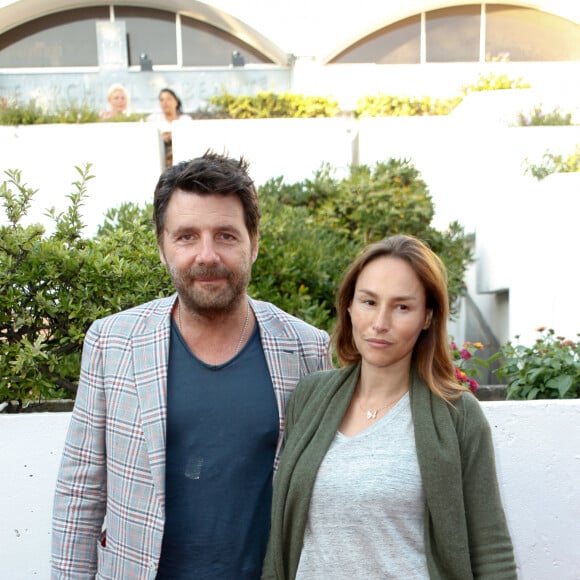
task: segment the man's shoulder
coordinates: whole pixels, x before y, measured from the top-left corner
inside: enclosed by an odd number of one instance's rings
[[[167,321],[175,299],[174,295],[166,298],[158,298],[109,315],[94,322],[93,327],[98,328],[102,331],[109,332],[113,331],[130,332],[136,332],[140,326],[151,324],[156,325]]]
[[[251,299],[252,306],[259,324],[271,330],[281,331],[297,336],[312,335],[326,339],[328,335],[326,332],[283,310],[277,306],[269,302]]]

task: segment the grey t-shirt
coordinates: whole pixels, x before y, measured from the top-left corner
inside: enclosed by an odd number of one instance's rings
[[[353,437],[337,433],[319,469],[312,495],[302,551],[296,578],[300,580],[345,579],[362,578],[425,579],[429,577],[424,548],[424,496],[415,445],[409,397],[408,392],[383,418]]]

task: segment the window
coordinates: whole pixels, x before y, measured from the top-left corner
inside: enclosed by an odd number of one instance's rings
[[[228,66],[232,64],[232,53],[236,50],[242,54],[245,63],[271,63],[265,57],[251,47],[232,36],[214,27],[187,17],[181,17],[182,27],[183,66]]]
[[[68,11],[49,15],[20,26],[0,35],[0,68],[98,66],[96,27],[95,23],[96,19],[110,18],[108,7],[96,7]]]
[[[420,43],[421,27],[420,16],[414,16],[391,25],[368,36],[350,47],[333,59],[332,63],[369,63],[392,64],[418,64],[420,60]]]
[[[175,13],[151,9],[115,6],[115,19],[125,21],[126,27],[129,56],[128,60],[130,65],[139,65],[140,55],[146,53],[154,65],[177,65],[176,17]]]
[[[427,63],[460,62],[479,62],[484,59],[481,31],[485,30],[485,60],[506,56],[512,61],[580,61],[580,25],[560,17],[532,9],[506,5],[473,4],[445,8],[426,12],[424,21],[425,59]],[[419,64],[421,51],[421,18],[417,15],[393,24],[357,41],[334,58],[331,63]],[[482,23],[482,5],[484,10]]]
[[[493,6],[486,6],[487,17],[486,52],[486,61],[502,55],[507,55],[510,61],[559,61],[580,60],[580,26],[567,20],[531,9],[501,5]]]
[[[481,9],[479,5],[473,5],[448,8],[428,12],[426,16],[426,62],[477,62],[479,58],[480,18]]]

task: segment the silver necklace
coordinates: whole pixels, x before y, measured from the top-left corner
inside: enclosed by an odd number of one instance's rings
[[[393,406],[401,399],[403,395],[400,396],[396,399],[391,401],[385,405],[381,407],[374,409],[364,409],[361,404],[360,399],[360,386],[359,388],[358,407],[365,415],[368,421],[376,420],[378,418],[379,414]]]
[[[240,337],[236,348],[233,356],[237,355],[242,345],[245,338],[248,326],[249,320],[250,309],[249,302],[247,302],[246,316]],[[180,301],[178,299],[177,308],[177,319],[179,331],[183,334],[182,330],[181,313]]]

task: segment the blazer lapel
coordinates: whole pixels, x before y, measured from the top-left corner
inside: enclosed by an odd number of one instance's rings
[[[164,516],[166,445],[167,397],[167,369],[169,352],[171,311],[175,300],[174,296],[162,304],[145,322],[143,332],[132,339],[135,382],[144,438],[147,446],[152,477]]]

